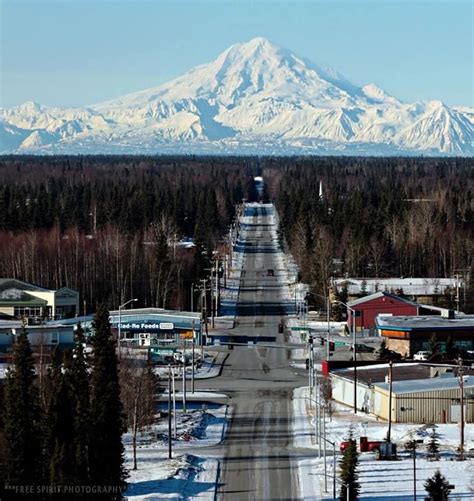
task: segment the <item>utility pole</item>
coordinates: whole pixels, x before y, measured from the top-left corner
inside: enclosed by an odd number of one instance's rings
[[[416,479],[416,441],[414,437],[413,440],[413,481],[414,497],[414,501],[416,501],[417,496]]]
[[[172,371],[172,393],[173,413],[173,435],[176,440],[177,434],[177,429],[176,408],[176,400],[175,379],[175,369],[173,366]]]
[[[458,380],[460,387],[460,422],[460,445],[459,449],[460,449],[459,459],[464,461],[464,379],[463,366],[463,362],[461,358],[459,358]]]
[[[391,360],[389,362],[389,402],[388,423],[387,442],[390,443],[391,441],[391,437],[392,415],[392,391],[393,369],[393,364]]]
[[[329,291],[328,289],[327,306],[327,324],[328,328],[327,337],[327,351],[326,349],[327,356],[326,354],[328,362],[329,361],[330,355],[330,302]]]
[[[337,468],[336,461],[336,446],[335,442],[332,443],[333,449],[333,498],[336,499],[336,472]]]
[[[171,415],[171,364],[169,364],[168,367],[168,455],[169,459],[172,459],[172,435],[171,437],[172,432]]]
[[[193,319],[192,324],[192,392],[194,395],[195,387],[195,324]]]
[[[182,380],[183,392],[183,412],[186,413],[186,339],[184,339],[183,344],[183,376]]]
[[[309,336],[308,340],[309,346],[309,383],[310,399],[312,395],[313,385],[313,372],[314,368],[313,361],[313,340],[312,336]]]
[[[326,407],[324,406],[322,407],[323,413],[323,444],[324,450],[323,448],[324,460],[324,490],[326,493],[328,489],[327,484],[327,466],[326,445]]]
[[[214,313],[214,317],[217,317],[218,315],[219,294],[219,260],[217,256],[216,257],[216,266],[215,271],[216,275],[215,292],[215,302]],[[214,324],[213,322],[213,326],[214,328]]]
[[[356,334],[355,323],[356,319],[355,310],[350,310],[352,314],[352,326],[351,324],[353,335],[353,355],[354,365],[353,369],[354,377],[354,414],[358,413],[357,412],[357,366],[356,343]]]

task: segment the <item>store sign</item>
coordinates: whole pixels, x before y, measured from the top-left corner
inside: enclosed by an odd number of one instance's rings
[[[192,330],[190,331],[185,331],[180,333],[180,338],[183,339],[193,339],[193,332]]]
[[[146,322],[123,322],[119,324],[121,330],[130,331],[169,331],[174,329],[174,324],[167,322],[156,322],[152,323]]]

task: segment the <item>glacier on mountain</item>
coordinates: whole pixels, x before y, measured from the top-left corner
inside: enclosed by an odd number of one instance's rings
[[[256,38],[248,42],[231,46],[210,63],[199,66],[165,84],[87,107],[75,108],[49,107],[30,102],[10,108],[0,108],[0,153],[220,153],[326,154],[392,154],[473,155],[474,111],[468,107],[449,107],[438,101],[403,103],[372,83],[359,88],[337,72],[317,65],[273,44],[264,38]]]

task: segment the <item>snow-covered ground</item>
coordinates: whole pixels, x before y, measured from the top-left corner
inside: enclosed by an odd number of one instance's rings
[[[168,421],[166,416],[138,436],[137,458],[138,468],[134,471],[131,442],[132,438],[130,433],[125,434],[123,438],[126,455],[126,467],[129,472],[128,487],[125,493],[126,498],[134,501],[170,499],[179,500],[213,500],[219,474],[219,460],[186,454],[185,452],[200,447],[218,444],[223,440],[230,418],[228,407],[222,404],[216,408],[189,410],[185,413],[178,409],[176,415],[176,436],[172,441],[173,459],[168,459]],[[200,397],[209,396],[209,392],[200,392]]]
[[[386,501],[391,500],[404,501],[413,499],[413,461],[404,445],[412,434],[418,439],[428,443],[431,426],[394,423],[392,427],[392,440],[397,443],[400,460],[394,461],[379,461],[370,453],[361,453],[359,470],[361,489],[360,500]],[[294,443],[296,447],[315,449],[315,458],[299,460],[297,465],[301,499],[309,500],[320,499],[332,499],[332,456],[328,455],[328,493],[324,493],[323,460],[317,458],[317,445],[314,439],[314,410],[309,400],[309,388],[303,387],[295,390],[293,396],[294,432]],[[426,494],[423,484],[438,468],[455,487],[450,497],[451,500],[461,500],[474,499],[474,491],[470,491],[474,484],[474,459],[461,462],[455,460],[455,450],[459,443],[459,427],[455,424],[441,424],[435,429],[440,436],[441,461],[431,462],[426,459],[426,445],[420,444],[416,463],[417,471],[417,496],[422,500]],[[387,430],[387,423],[365,415],[354,416],[348,408],[336,404],[332,419],[327,419],[326,432],[328,440],[336,442],[337,446],[346,436],[350,425],[352,425],[356,436],[365,435],[374,440],[384,440]],[[474,425],[468,424],[465,429],[466,441],[466,450],[474,448]]]
[[[204,353],[204,360],[201,366],[195,369],[194,378],[197,379],[207,379],[217,377],[220,373],[222,363],[225,357],[222,357],[222,353],[216,352]],[[168,366],[156,366],[154,369],[155,374],[166,378],[168,374]],[[188,365],[186,368],[186,380],[192,380],[192,368]],[[176,369],[175,376],[177,380],[182,380],[182,368],[178,369]]]
[[[214,500],[216,487],[219,474],[219,463],[217,459],[202,458],[185,454],[180,455],[172,460],[165,459],[161,453],[139,463],[139,470],[131,471],[128,479],[129,485],[124,497],[131,501],[155,501],[168,499],[177,500]]]

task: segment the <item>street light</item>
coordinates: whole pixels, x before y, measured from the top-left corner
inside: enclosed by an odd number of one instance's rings
[[[345,303],[338,300],[333,303],[338,303],[344,305],[347,309],[351,311],[351,315],[352,319],[351,323],[353,346],[353,357],[354,365],[353,369],[354,377],[354,413],[357,413],[357,378],[356,345],[356,334],[355,325],[356,311]]]
[[[118,336],[119,357],[120,359],[121,351],[121,309],[126,306],[130,303],[138,301],[138,299],[137,298],[133,298],[120,305],[118,309],[119,313],[119,314]]]
[[[311,292],[307,292],[306,296],[307,295],[312,295],[323,299],[326,301],[327,315],[327,344],[326,355],[328,361],[330,357],[330,300],[329,293],[327,297]]]

